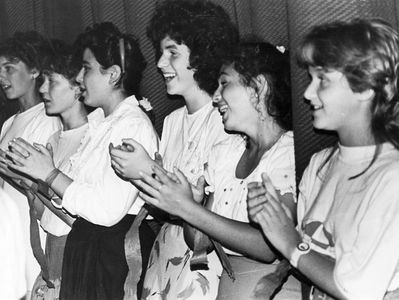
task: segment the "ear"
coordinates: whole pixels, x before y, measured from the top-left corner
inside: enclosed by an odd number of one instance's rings
[[[118,82],[122,74],[122,71],[119,65],[113,65],[107,69],[107,71],[109,74],[110,75],[109,84],[114,85]]]
[[[31,71],[31,77],[32,79],[36,79],[40,74],[40,72],[35,68],[34,67]]]
[[[79,99],[81,95],[81,91],[79,86],[77,85],[72,85],[72,89],[74,92],[74,97],[75,99]]]
[[[359,101],[366,102],[372,101],[374,99],[375,95],[375,93],[373,89],[368,89],[362,92],[357,93],[359,97]]]
[[[263,74],[259,74],[254,80],[253,78],[253,82],[256,86],[256,90],[258,91],[258,98],[261,99],[265,99],[265,97],[268,91],[269,87],[268,88],[268,83],[264,75]]]

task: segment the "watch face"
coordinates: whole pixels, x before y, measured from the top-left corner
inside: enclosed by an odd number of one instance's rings
[[[302,242],[298,244],[297,247],[300,251],[305,251],[309,250],[310,247],[308,243]]]

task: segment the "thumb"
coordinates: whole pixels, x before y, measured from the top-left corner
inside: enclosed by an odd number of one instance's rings
[[[203,190],[205,188],[206,180],[205,182],[205,178],[203,175],[199,177],[197,181],[196,188],[196,189],[201,190]]]
[[[44,153],[49,153],[49,150],[47,148],[47,144],[46,147],[44,145],[36,143],[33,143],[33,146],[40,152],[46,154]]]
[[[160,153],[159,152],[155,152],[154,157],[155,162],[160,166],[162,167],[163,165],[163,159]]]
[[[131,138],[125,139],[127,138],[123,139],[122,140],[123,144],[124,144],[128,145],[134,148],[138,147],[142,147],[140,143],[139,143],[135,140]]]
[[[261,175],[263,184],[264,184],[266,191],[270,193],[275,199],[279,199],[279,198],[276,191],[270,178],[266,173],[262,173]]]
[[[51,156],[53,156],[53,148],[51,144],[49,143],[47,143],[46,148]]]

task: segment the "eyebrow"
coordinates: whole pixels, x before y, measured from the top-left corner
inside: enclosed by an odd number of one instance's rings
[[[177,50],[177,46],[172,44],[173,45],[169,45],[165,46],[165,49],[169,49],[167,50],[172,49]]]

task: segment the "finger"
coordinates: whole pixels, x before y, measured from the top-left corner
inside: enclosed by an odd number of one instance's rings
[[[162,167],[163,167],[163,160],[162,156],[158,153],[160,152],[155,152],[154,157],[154,159],[157,164],[158,165]]]
[[[163,184],[164,184],[168,185],[173,183],[175,181],[173,181],[167,176],[168,172],[162,168],[155,164],[151,168],[155,174],[156,175],[156,179]]]
[[[201,190],[203,190],[204,189],[206,184],[205,178],[203,175],[199,177],[197,181],[196,188],[196,189]]]
[[[137,186],[143,191],[149,195],[156,198],[159,197],[159,193],[158,191],[160,186],[161,186],[158,182],[158,187],[154,187],[146,182],[144,177],[143,180],[135,180],[134,183]],[[149,175],[145,174],[144,174],[145,177]]]
[[[124,160],[116,156],[112,156],[111,159],[111,164],[114,163],[115,163],[119,166],[117,167],[122,170],[123,168],[123,166]]]
[[[138,147],[143,148],[143,147],[140,143],[133,139],[129,138],[125,139],[122,139],[123,144],[131,146],[133,149],[140,148]]]
[[[181,184],[180,180],[179,179],[175,174],[171,172],[167,172],[167,176],[173,181],[176,183]]]
[[[24,165],[26,160],[25,157],[22,157],[18,155],[13,153],[10,151],[6,151],[7,155],[10,159],[9,159],[5,161],[8,166],[14,166],[15,164],[20,165]]]
[[[180,182],[180,183],[184,184],[188,184],[188,181],[185,175],[176,167],[174,167],[174,173],[177,177]]]
[[[10,143],[9,148],[9,149],[11,152],[24,158],[26,158],[30,156],[30,153],[24,148],[15,143]]]
[[[274,188],[273,184],[270,179],[268,175],[265,173],[261,173],[262,181],[266,189],[271,195],[277,199],[279,198],[275,188]]]
[[[53,154],[53,149],[51,144],[49,143],[47,143],[46,148],[48,152],[51,156],[52,158]]]
[[[33,151],[37,151],[37,149],[32,145],[28,142],[22,138],[16,138],[18,139],[14,139],[9,143],[15,143],[27,150],[28,152],[32,153]]]
[[[159,207],[159,203],[160,203],[158,199],[152,197],[142,192],[140,192],[139,195],[139,197],[145,201],[145,202],[154,206]]]
[[[46,155],[47,156],[51,156],[51,154],[48,149],[44,145],[36,143],[33,143],[33,146],[36,147],[37,151],[41,153]]]
[[[252,182],[247,185],[248,189],[247,199],[248,198],[252,198],[257,197],[262,194],[264,194],[266,190],[262,182]]]
[[[123,143],[122,146],[123,150],[126,151],[130,152],[134,152],[135,148],[131,145],[126,143]]]
[[[126,160],[130,157],[129,156],[130,151],[124,150],[123,147],[118,148],[116,147],[111,150],[110,151],[110,155],[113,157],[117,157],[121,159]]]
[[[114,171],[115,171],[120,174],[122,173],[122,168],[116,160],[111,160],[111,166],[113,167]]]

